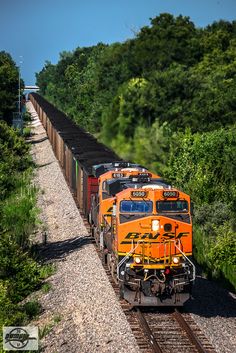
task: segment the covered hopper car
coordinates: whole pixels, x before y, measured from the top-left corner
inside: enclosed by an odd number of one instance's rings
[[[159,176],[149,171],[145,167],[122,160],[114,152],[98,141],[90,134],[76,125],[65,115],[36,93],[32,93],[29,97],[34,106],[45,129],[55,154],[59,162],[79,207],[88,220],[94,237],[115,281],[120,285],[120,296],[135,306],[181,306],[190,298],[192,285],[195,278],[195,267],[191,260],[192,250],[192,227],[190,196],[167,183]]]

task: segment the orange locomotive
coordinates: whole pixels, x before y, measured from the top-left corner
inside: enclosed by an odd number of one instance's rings
[[[101,175],[99,181],[100,198],[106,194],[105,202],[109,202],[109,214],[106,214],[107,209],[99,206],[98,219],[103,221],[100,227],[96,228],[95,234],[105,257],[114,279],[119,283],[121,296],[135,306],[176,306],[183,305],[190,297],[192,283],[195,277],[195,267],[189,258],[192,254],[192,234],[191,205],[189,196],[165,183],[159,176],[153,175],[147,171],[138,172],[134,171],[121,178],[110,179],[110,173]]]

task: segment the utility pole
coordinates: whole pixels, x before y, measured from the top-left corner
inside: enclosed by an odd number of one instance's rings
[[[20,85],[21,78],[21,74],[20,69],[21,71],[21,65],[23,62],[23,60],[20,60],[19,63],[19,69],[18,84],[18,107],[19,119],[21,115],[21,83]],[[23,58],[21,55],[20,58]]]
[[[21,65],[23,62],[23,56],[20,56],[19,64],[18,69],[18,101],[15,103],[19,106],[18,107],[17,111],[13,112],[13,116],[12,125],[16,128],[20,129],[21,133],[23,132],[23,122],[21,110]]]

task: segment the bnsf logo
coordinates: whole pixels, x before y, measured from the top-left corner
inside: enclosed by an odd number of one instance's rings
[[[120,243],[123,244],[127,244],[132,243],[133,239],[134,241],[141,240],[155,240],[164,241],[169,240],[175,238],[179,239],[179,238],[188,236],[189,234],[189,232],[184,232],[180,233],[177,235],[174,233],[163,233],[160,239],[157,238],[160,236],[160,233],[159,233],[154,234],[150,233],[131,232],[126,235],[125,240]]]
[[[161,234],[159,233],[158,233],[154,235],[151,233],[139,233],[131,232],[126,235],[125,239],[147,239],[145,238],[152,239],[157,239],[157,237]]]

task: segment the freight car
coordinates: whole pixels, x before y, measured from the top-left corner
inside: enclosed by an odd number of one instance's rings
[[[64,172],[65,176],[81,210],[87,218],[91,226],[91,230],[115,281],[119,284],[121,297],[136,306],[181,306],[190,298],[192,284],[195,278],[195,267],[190,259],[192,254],[192,226],[190,197],[183,192],[174,188],[163,180],[159,175],[155,175],[142,166],[124,161],[108,148],[83,129],[74,124],[69,118],[35,92],[29,96],[45,128],[55,154]]]

